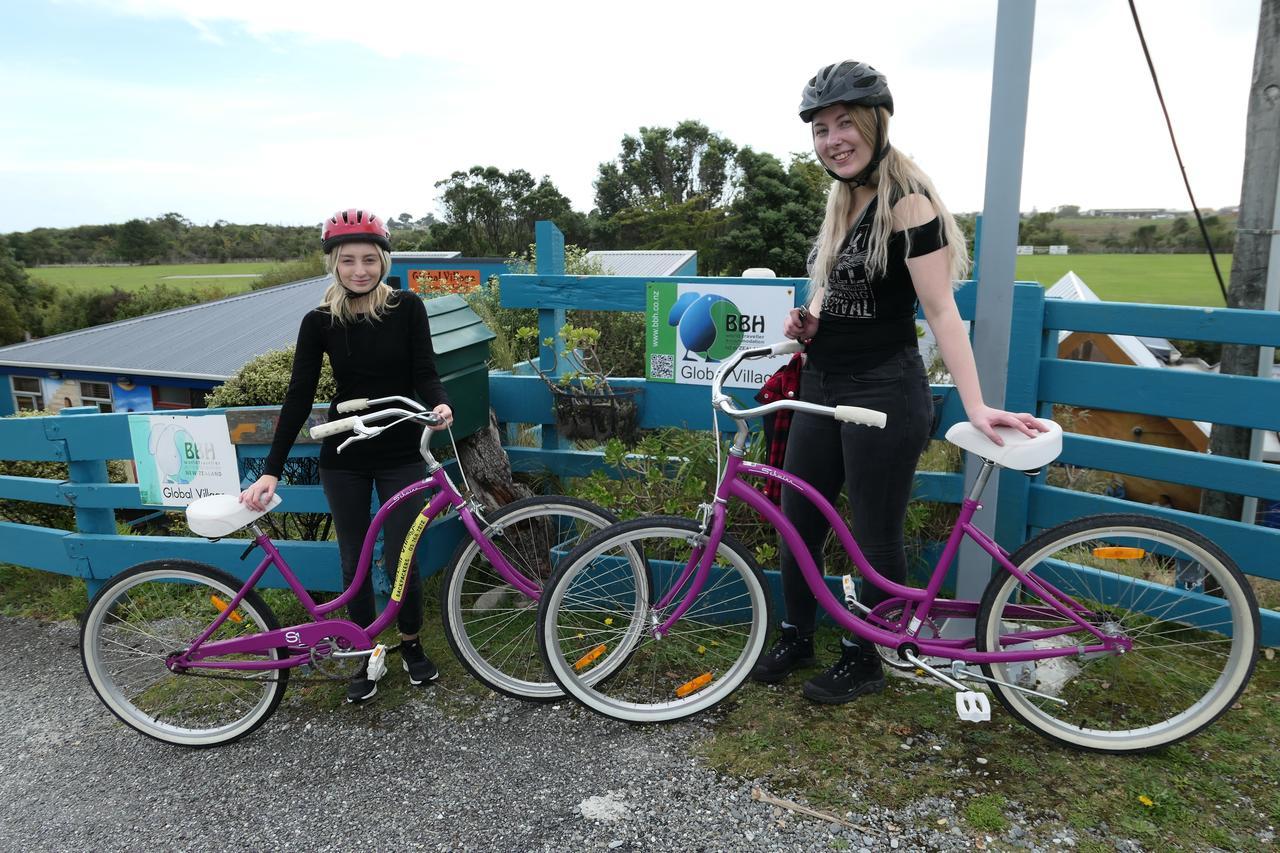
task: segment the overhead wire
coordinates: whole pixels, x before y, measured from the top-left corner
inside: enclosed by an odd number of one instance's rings
[[[1195,200],[1184,163],[1176,139],[1171,120],[1159,82],[1157,74],[1142,28],[1134,0],[1128,0],[1129,5],[1138,35],[1151,75],[1166,123],[1174,152],[1178,163],[1191,205],[1210,258],[1224,302],[1227,305],[1227,289],[1203,217]]]

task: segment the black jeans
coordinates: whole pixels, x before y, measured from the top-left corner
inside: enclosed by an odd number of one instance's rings
[[[790,428],[784,466],[834,502],[842,485],[848,490],[853,536],[870,564],[886,578],[902,583],[907,575],[903,527],[918,460],[927,443],[932,419],[932,398],[927,376],[917,348],[905,348],[880,364],[856,374],[824,372],[807,365],[802,374],[800,396],[802,400],[829,406],[854,405],[882,411],[888,416],[885,429],[839,422],[830,417],[796,412]],[[815,633],[816,601],[785,541],[780,548],[782,582],[787,622],[797,627],[802,637]],[[823,568],[821,548],[830,528],[822,514],[806,499],[784,485],[781,510],[797,528],[819,568]],[[863,584],[861,601],[872,607],[887,597],[868,582]]]
[[[365,536],[371,523],[371,498],[375,485],[380,502],[384,503],[400,490],[426,477],[426,464],[420,461],[403,465],[362,471],[320,468],[320,479],[333,519],[340,555],[344,588],[354,578]],[[383,560],[386,573],[393,582],[399,554],[409,528],[422,507],[422,501],[410,500],[402,504],[386,518],[383,528]],[[423,598],[421,578],[415,557],[411,563],[398,620],[398,629],[404,635],[416,635],[422,626]],[[376,617],[371,571],[348,607],[350,619],[363,627],[370,625]]]

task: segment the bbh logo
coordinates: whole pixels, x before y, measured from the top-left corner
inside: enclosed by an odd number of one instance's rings
[[[687,292],[680,296],[670,310],[667,321],[669,325],[676,327],[681,342],[687,351],[685,360],[694,361],[691,353],[699,355],[707,362],[717,362],[733,354],[739,349],[746,331],[763,332],[764,318],[760,316],[746,315],[728,298],[715,294],[702,294]]]

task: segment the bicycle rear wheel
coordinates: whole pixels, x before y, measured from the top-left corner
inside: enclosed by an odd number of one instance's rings
[[[1075,600],[1079,617],[1108,636],[1126,638],[1132,645],[1125,653],[1073,655],[1020,663],[984,665],[989,677],[1057,696],[1065,705],[996,684],[992,686],[999,701],[1025,724],[1053,740],[1088,750],[1118,753],[1147,751],[1192,736],[1227,710],[1243,690],[1252,674],[1259,642],[1259,618],[1253,593],[1232,560],[1205,537],[1179,524],[1148,516],[1119,514],[1085,517],[1048,530],[1023,546],[1009,559],[1017,568]],[[979,650],[1082,647],[1099,643],[1095,636],[1046,603],[1043,597],[1005,569],[994,575],[984,594],[976,624]]]
[[[659,637],[655,631],[686,597],[692,576],[685,567],[698,565],[707,545],[698,523],[683,518],[659,517],[625,521],[596,534],[571,554],[547,586],[539,608],[539,641],[548,670],[565,692],[590,709],[612,718],[634,722],[653,722],[680,719],[708,709],[729,695],[747,676],[763,648],[770,619],[770,599],[759,568],[741,545],[726,536],[711,559],[709,574],[687,611]],[[653,592],[636,586],[636,578],[648,578]]]
[[[446,637],[462,665],[475,677],[495,691],[521,699],[551,701],[564,694],[546,672],[537,648],[536,629],[537,603],[507,583],[475,541],[466,537],[459,545],[444,574],[441,590],[441,613]],[[515,501],[488,515],[484,535],[515,570],[539,589],[563,560],[583,539],[617,521],[614,515],[589,501],[562,496],[536,496]]]
[[[165,665],[169,655],[186,650],[230,602],[242,584],[213,566],[181,560],[160,560],[140,564],[111,579],[93,599],[82,622],[80,645],[83,667],[96,694],[120,720],[146,736],[169,743],[193,747],[209,747],[232,742],[253,732],[276,710],[288,681],[288,670],[259,671],[203,669],[174,672]],[[273,612],[252,589],[209,640],[216,641],[248,636],[279,628]],[[263,659],[259,656],[240,655],[225,660]],[[280,660],[281,652],[274,649],[268,657]]]

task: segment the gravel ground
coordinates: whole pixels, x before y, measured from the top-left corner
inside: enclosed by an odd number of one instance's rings
[[[527,851],[656,850],[772,851],[829,850],[960,850],[993,845],[958,825],[953,802],[921,801],[894,811],[872,806],[845,816],[861,830],[796,815],[751,798],[752,781],[719,776],[690,756],[697,744],[712,735],[705,721],[643,728],[608,721],[566,703],[542,707],[496,696],[478,701],[437,686],[389,714],[375,705],[328,710],[286,701],[261,730],[234,745],[211,750],[191,750],[153,742],[119,723],[95,697],[80,668],[76,625],[0,618],[0,681],[17,694],[17,712],[0,732],[0,850],[210,850],[232,846],[277,850],[355,849]],[[1023,846],[1019,833],[993,846]]]

